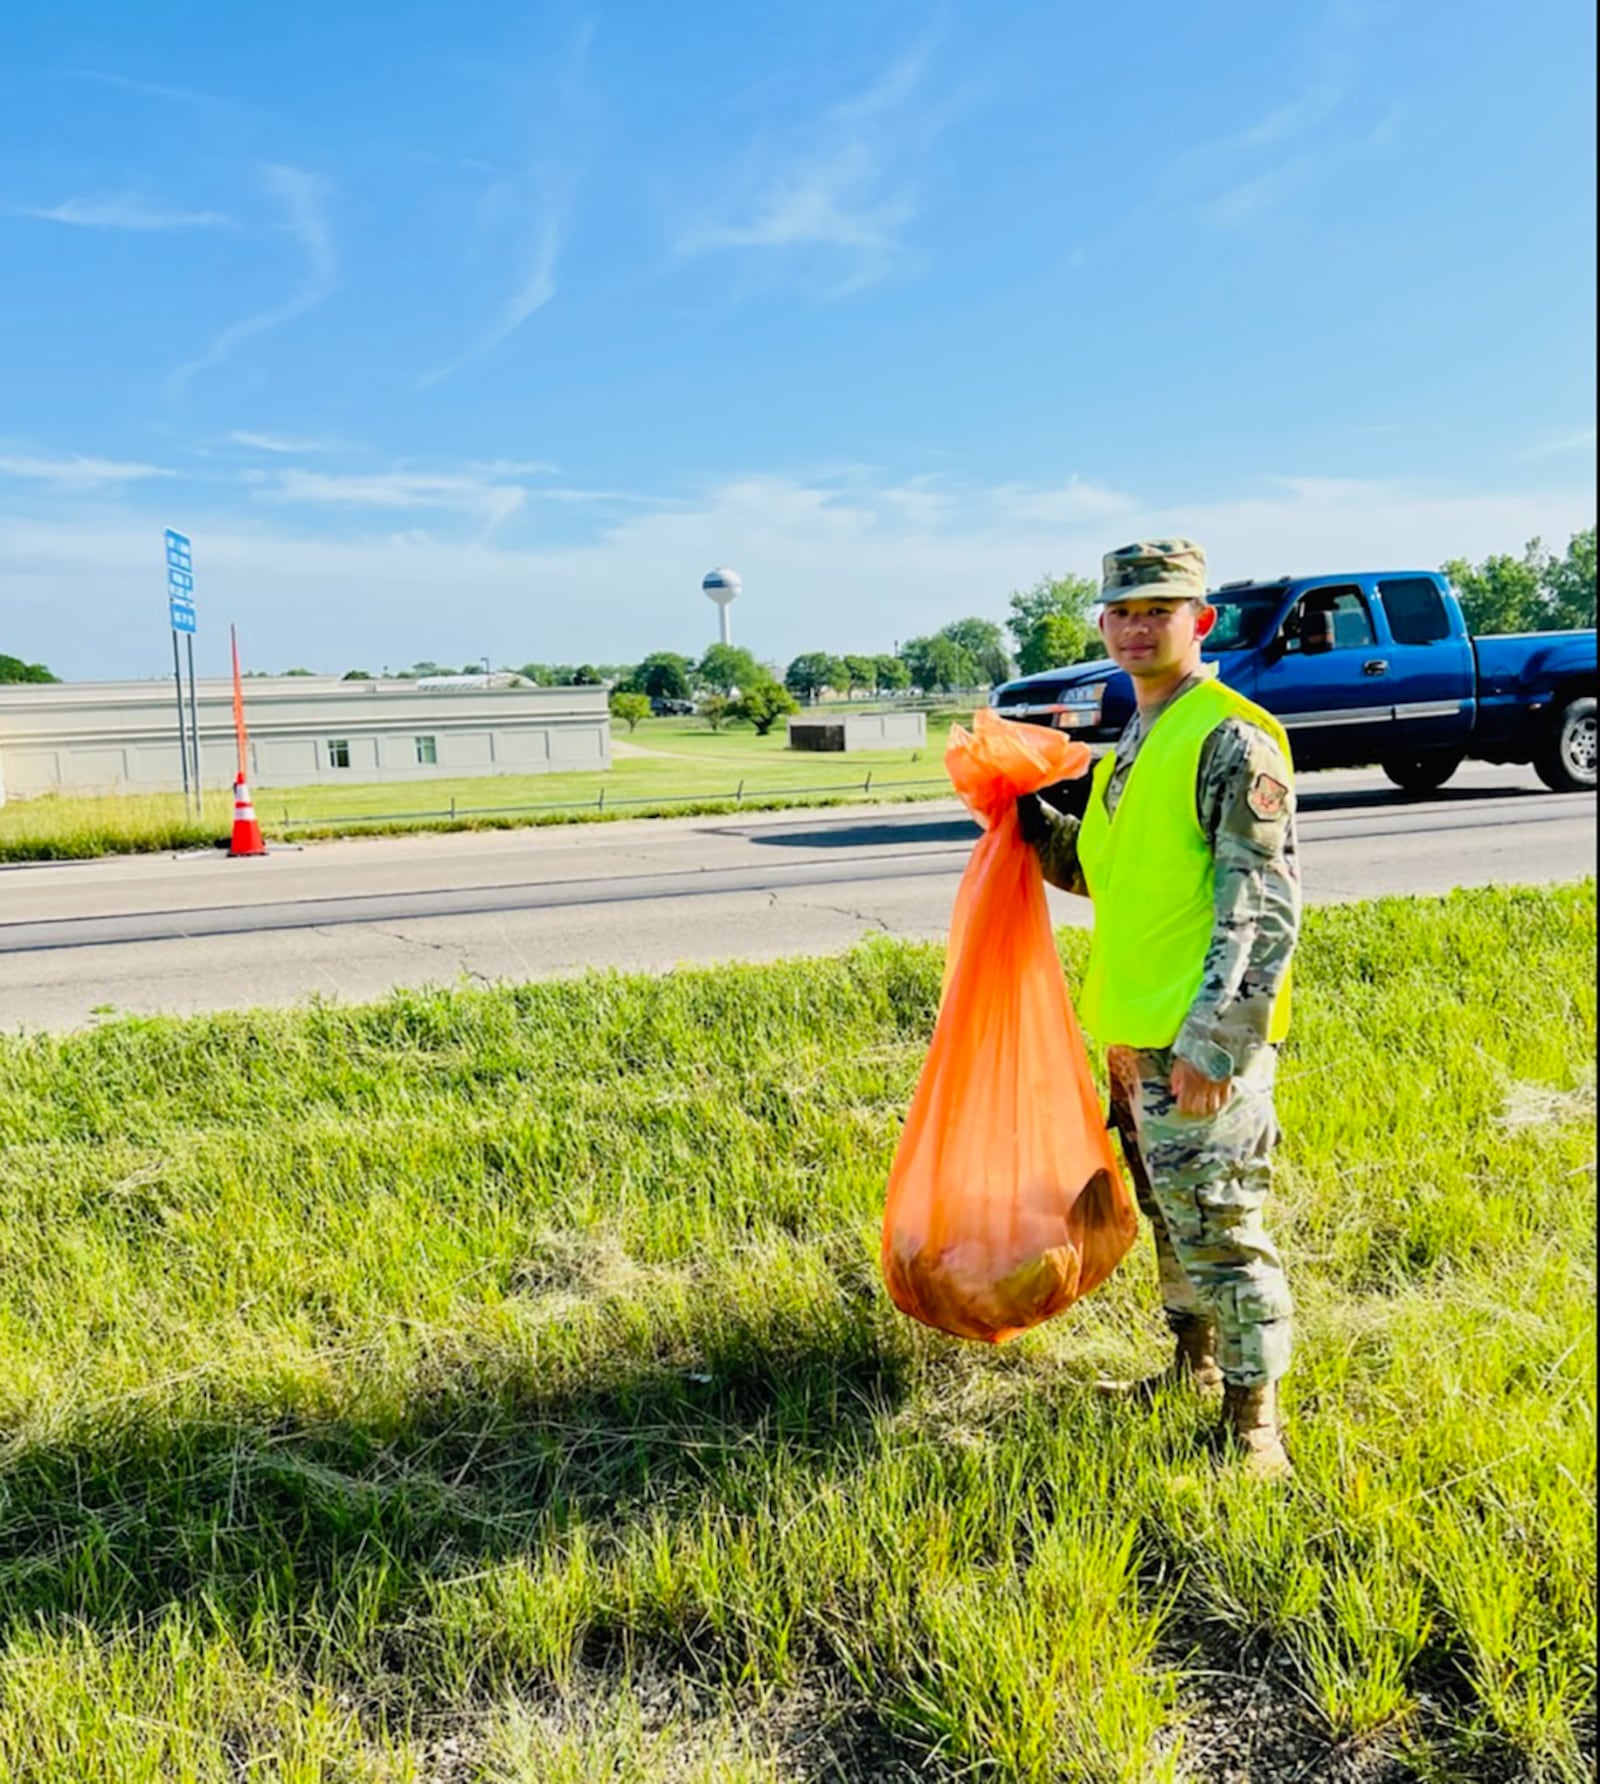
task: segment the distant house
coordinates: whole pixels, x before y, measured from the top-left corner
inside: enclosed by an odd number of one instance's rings
[[[244,684],[252,783],[266,788],[609,769],[611,765],[607,691],[602,687],[539,687],[497,675],[358,681],[305,676],[252,678]],[[54,792],[175,791],[182,787],[176,690],[171,683],[147,682],[0,685],[0,801]],[[229,786],[237,766],[230,680],[199,680],[196,705],[205,785]]]

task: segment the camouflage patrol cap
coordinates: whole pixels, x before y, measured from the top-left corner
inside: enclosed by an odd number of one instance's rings
[[[1197,544],[1181,537],[1134,542],[1108,553],[1103,560],[1101,600],[1167,597],[1205,600],[1207,595],[1205,551]]]

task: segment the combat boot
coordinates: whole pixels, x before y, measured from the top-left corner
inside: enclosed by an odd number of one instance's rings
[[[1216,1342],[1214,1322],[1201,1315],[1190,1314],[1170,1316],[1176,1343],[1172,1361],[1163,1371],[1132,1381],[1102,1380],[1096,1383],[1097,1390],[1105,1395],[1129,1399],[1141,1404],[1149,1404],[1161,1393],[1175,1387],[1186,1386],[1203,1393],[1213,1393],[1223,1385],[1223,1377],[1215,1355]]]
[[[1277,1420],[1276,1387],[1273,1383],[1250,1387],[1227,1383],[1224,1389],[1222,1432],[1223,1442],[1241,1452],[1246,1474],[1265,1480],[1289,1478],[1293,1471]]]

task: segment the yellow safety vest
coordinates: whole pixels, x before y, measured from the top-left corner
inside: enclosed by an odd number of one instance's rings
[[[1196,809],[1196,785],[1202,747],[1213,730],[1229,717],[1240,717],[1262,728],[1277,741],[1287,765],[1291,759],[1287,736],[1278,720],[1217,679],[1202,682],[1163,709],[1140,748],[1113,815],[1108,817],[1104,796],[1116,763],[1110,751],[1095,766],[1090,800],[1078,835],[1078,859],[1094,906],[1094,930],[1079,1010],[1083,1023],[1102,1043],[1161,1049],[1173,1044],[1201,986],[1214,927],[1214,859]],[[1271,1012],[1269,1039],[1279,1042],[1289,1030],[1290,985],[1287,971]]]

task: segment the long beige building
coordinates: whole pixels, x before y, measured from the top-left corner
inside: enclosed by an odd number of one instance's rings
[[[607,694],[604,688],[540,688],[492,676],[412,681],[289,677],[255,678],[244,683],[252,785],[267,788],[609,769],[611,762]],[[153,682],[0,685],[0,802],[53,792],[176,791],[183,786],[175,686]],[[199,680],[196,701],[203,783],[210,788],[231,785],[237,758],[230,680]]]

